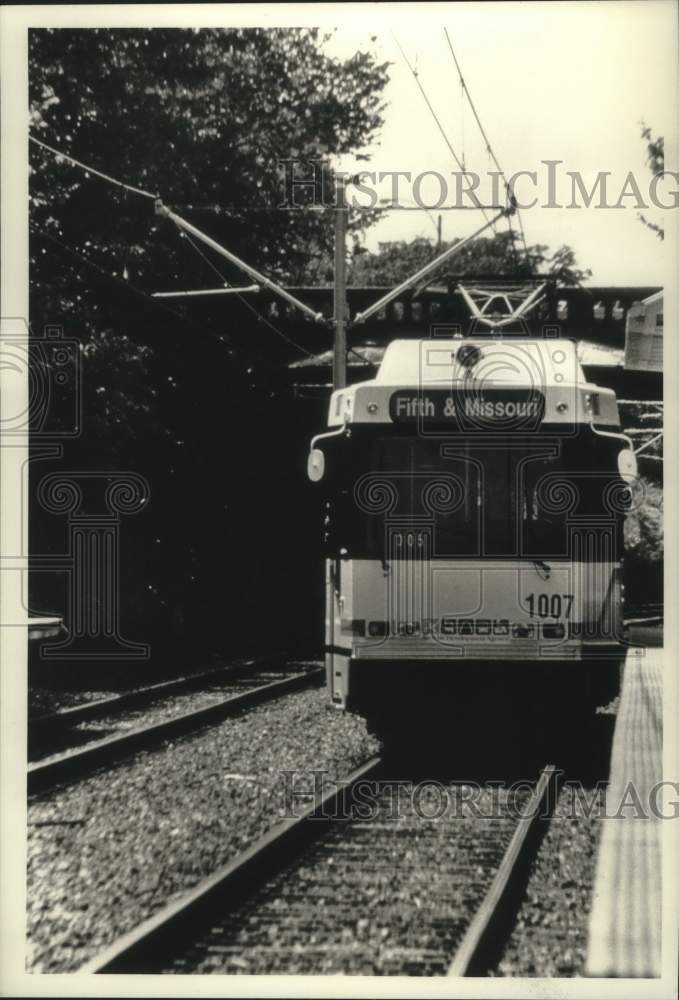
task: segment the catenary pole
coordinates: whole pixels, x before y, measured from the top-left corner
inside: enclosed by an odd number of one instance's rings
[[[344,179],[339,179],[336,189],[337,204],[335,214],[334,280],[334,309],[333,313],[334,333],[333,372],[333,389],[345,388],[347,380],[347,342],[346,338],[347,318],[346,273],[346,241],[348,209],[346,203],[346,185]]]

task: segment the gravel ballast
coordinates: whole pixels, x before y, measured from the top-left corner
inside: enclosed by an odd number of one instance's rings
[[[133,671],[121,672],[117,664],[114,670],[102,669],[101,662],[91,666],[91,670],[75,669],[71,663],[62,670],[48,675],[43,668],[38,679],[29,669],[28,702],[28,720],[62,710],[84,705],[102,699],[135,691],[147,686],[169,681],[204,676],[206,683],[210,683],[210,675],[214,675],[215,681],[228,675],[230,671],[236,671],[240,674],[266,669],[267,664],[272,665],[277,674],[291,659],[271,656],[254,659],[237,659],[212,663],[190,662],[182,664],[181,670],[176,672],[164,665],[138,667]],[[313,666],[312,661],[296,662],[296,670]]]
[[[325,770],[331,780],[341,778],[380,749],[361,720],[329,708],[325,690],[308,690],[264,704],[211,728],[135,756],[74,785],[55,790],[29,803],[28,830],[29,972],[71,972],[249,846],[285,814],[285,770],[311,782],[310,771]],[[264,906],[293,903],[290,920],[275,908],[262,922],[254,911],[241,913],[242,923],[224,925],[208,953],[185,955],[184,971],[273,972],[329,972],[425,975],[440,972],[464,921],[452,926],[445,913],[447,887],[437,898],[438,858],[445,857],[444,842],[461,837],[459,897],[465,901],[467,920],[492,874],[496,857],[477,865],[473,847],[483,834],[477,822],[469,831],[455,825],[441,838],[442,825],[431,841],[432,825],[406,818],[392,855],[387,847],[383,860],[359,876],[337,916],[328,916],[316,934],[316,893],[332,902],[337,887],[349,882],[346,859],[356,848],[370,850],[382,835],[379,826],[364,825],[348,853],[341,845],[319,856],[326,873],[319,888],[307,862],[302,874],[305,890],[274,888]],[[505,976],[569,976],[582,975],[599,825],[570,786],[564,785],[539,852],[516,923],[494,975]],[[438,929],[429,942],[430,916]],[[279,956],[272,962],[269,938]],[[397,909],[389,911],[392,888]],[[267,940],[256,941],[258,927]]]
[[[252,710],[195,735],[136,756],[111,769],[28,803],[28,970],[35,972],[72,972],[117,938],[240,852],[282,817],[285,806],[283,770],[327,769],[330,779],[339,779],[379,749],[360,719],[330,710],[323,689],[293,694]]]
[[[51,688],[44,685],[32,685],[28,687],[28,716],[29,720],[57,711],[83,705],[106,698],[111,697],[118,693],[112,689],[96,688],[85,690],[68,691]]]
[[[110,712],[70,725],[65,725],[56,732],[29,742],[29,761],[47,762],[69,749],[83,746],[101,739],[126,733],[137,728],[150,726],[218,704],[228,698],[265,685],[285,679],[295,673],[308,673],[312,668],[306,669],[301,666],[299,670],[271,672],[267,671],[250,672],[246,675],[231,677],[225,675],[215,679],[215,683],[206,683],[199,690],[168,694],[163,697],[160,693],[146,704],[133,707],[121,707],[111,706]]]
[[[475,798],[475,808],[488,818],[479,818],[464,804],[471,788],[445,782],[401,782],[397,788],[377,785],[374,795],[361,795],[360,812],[373,814],[338,823],[302,858],[267,883],[247,902],[220,921],[212,915],[208,929],[163,971],[185,974],[244,974],[444,975],[463,934],[499,866],[517,822],[517,803],[513,795],[482,790]]]
[[[501,976],[571,977],[585,975],[588,922],[591,905],[600,828],[597,811],[604,801],[604,789],[575,789],[566,783],[560,792],[548,830],[543,840],[513,929],[495,974]]]

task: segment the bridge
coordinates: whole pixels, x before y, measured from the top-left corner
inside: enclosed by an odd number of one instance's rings
[[[268,291],[223,296],[218,292],[184,300],[182,306],[196,321],[204,321],[260,356],[263,363],[278,365],[294,390],[328,391],[331,378],[333,331],[332,317],[333,293],[332,285],[285,289],[327,319],[321,322],[306,316]],[[587,377],[629,399],[661,399],[661,373],[627,372],[623,366],[626,320],[630,306],[661,290],[659,286],[606,286],[558,287],[548,282],[543,303],[527,317],[531,335],[572,337],[581,343],[581,359]],[[363,323],[348,323],[348,377],[350,382],[367,378],[381,358],[385,345],[394,338],[464,335],[474,331],[468,306],[455,287],[460,281],[467,287],[487,283],[497,287],[503,282],[526,283],[526,279],[510,279],[495,275],[448,276],[443,283],[408,291]],[[353,318],[390,290],[375,286],[347,288],[348,314]]]

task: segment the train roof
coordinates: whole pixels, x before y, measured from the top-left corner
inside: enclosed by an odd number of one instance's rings
[[[396,339],[387,346],[380,366],[374,378],[333,392],[330,404],[328,425],[371,423],[395,423],[403,412],[421,416],[429,410],[430,399],[438,414],[439,400],[451,393],[457,398],[474,396],[476,408],[480,399],[491,416],[495,405],[503,414],[512,400],[539,398],[543,422],[551,423],[593,423],[619,427],[619,418],[615,392],[587,382],[578,355],[576,341],[562,338],[495,338],[481,336],[461,338]],[[407,398],[409,394],[414,401],[411,408],[404,404],[396,413],[393,400]]]
[[[533,338],[470,338],[414,340],[410,339],[394,340],[387,346],[382,362],[373,382],[380,385],[405,386],[434,385],[438,383],[448,386],[453,382],[469,380],[470,375],[478,382],[521,386],[543,386],[565,382],[586,382],[577,354],[577,344],[569,339],[540,340]],[[479,353],[479,361],[471,368],[460,360],[476,347]]]

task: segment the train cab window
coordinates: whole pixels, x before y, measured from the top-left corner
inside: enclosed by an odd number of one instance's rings
[[[381,478],[392,487],[396,500],[387,517],[393,529],[426,526],[432,531],[434,556],[447,557],[479,554],[480,535],[481,471],[478,461],[473,459],[466,448],[453,455],[443,457],[440,443],[436,440],[427,441],[419,437],[383,437],[375,441],[372,449],[371,467],[378,483]],[[384,524],[379,524],[379,519],[368,516],[367,526],[371,547],[381,544],[384,538]]]
[[[527,455],[518,471],[519,507],[517,521],[519,533],[519,550],[522,556],[549,557],[566,557],[568,553],[567,519],[573,508],[573,487],[565,470],[562,457],[558,454],[542,455]]]
[[[390,537],[400,530],[425,529],[431,537],[431,554],[436,558],[567,558],[573,524],[612,519],[607,499],[615,473],[618,442],[602,443],[592,441],[590,431],[587,441],[546,438],[525,443],[424,438],[407,435],[383,435],[338,443],[329,463],[337,474],[329,498],[327,538],[330,549],[346,548],[353,558],[385,559]]]
[[[558,442],[558,453],[552,458],[536,459],[526,464],[522,477],[520,526],[521,530],[521,551],[524,556],[557,557],[568,557],[573,540],[573,532],[588,526],[603,527],[607,524],[621,532],[624,512],[624,499],[616,466],[618,443],[614,441],[601,442],[587,437]]]
[[[393,531],[425,528],[432,536],[434,556],[478,556],[480,540],[481,478],[479,463],[464,453],[449,459],[442,459],[440,443],[416,437],[385,435],[352,444],[350,456],[346,456],[343,466],[346,473],[344,483],[329,496],[327,539],[331,549],[343,545],[357,558],[384,558]]]

